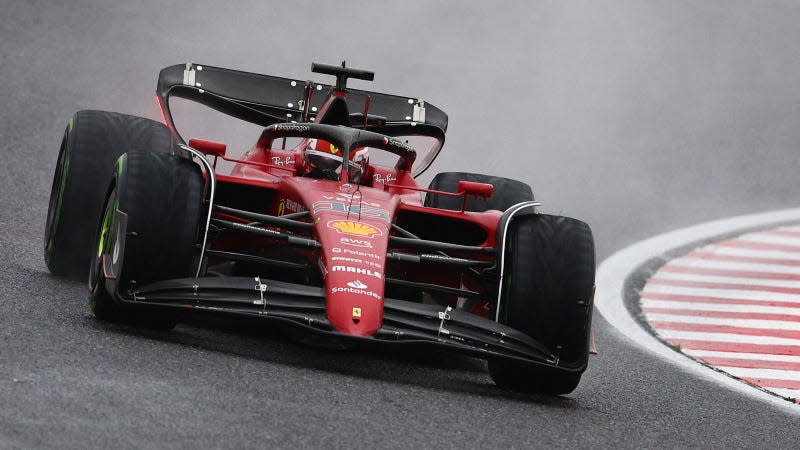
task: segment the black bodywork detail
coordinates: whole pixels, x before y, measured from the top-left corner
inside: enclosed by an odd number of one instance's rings
[[[245,218],[265,224],[277,226],[284,228],[310,230],[313,228],[313,224],[308,222],[303,222],[280,216],[275,216],[238,209],[231,208],[220,205],[214,205],[214,210],[233,215]]]
[[[486,261],[455,257],[437,254],[415,254],[392,251],[387,253],[386,259],[395,261],[411,263],[423,263],[467,267],[489,267],[495,265],[494,261]]]
[[[466,298],[480,298],[484,296],[477,292],[435,284],[410,281],[405,279],[393,278],[387,277],[385,281],[387,285],[397,285],[418,290],[418,291],[435,292]]]
[[[414,344],[451,349],[468,355],[486,359],[512,360],[533,366],[542,367],[573,373],[584,370],[557,366],[557,357],[552,350],[517,330],[472,314],[438,306],[387,298],[384,302],[384,324],[373,336],[361,337],[342,334],[334,330],[325,313],[324,288],[248,277],[177,278],[143,286],[117,299],[125,304],[181,308],[276,320],[294,324],[337,339],[386,343]]]
[[[350,113],[347,102],[343,97],[335,97],[330,104],[326,114],[317,122],[321,124],[333,125],[349,127],[351,123]]]
[[[260,265],[276,267],[284,269],[301,270],[307,270],[311,267],[307,264],[304,264],[281,260],[243,253],[223,251],[213,250],[206,250],[205,255],[209,257],[213,257],[223,259],[230,261],[246,263]]]
[[[415,248],[428,250],[445,251],[451,251],[480,254],[495,254],[495,249],[490,247],[470,246],[428,240],[391,236],[389,241],[392,247],[401,248]]]
[[[411,233],[416,237],[423,239],[462,245],[479,245],[486,241],[488,236],[485,230],[472,222],[448,216],[435,216],[417,211],[402,210],[397,214],[396,225],[401,227]]]
[[[257,236],[281,240],[285,240],[289,244],[303,247],[316,248],[320,248],[321,244],[315,240],[280,232],[270,229],[255,225],[238,223],[221,219],[212,218],[210,223],[221,229],[226,229],[253,234]]]
[[[216,186],[217,190],[216,194],[218,199],[224,199],[226,206],[237,209],[250,211],[263,214],[270,212],[270,207],[275,191],[245,184],[233,183],[218,181]]]

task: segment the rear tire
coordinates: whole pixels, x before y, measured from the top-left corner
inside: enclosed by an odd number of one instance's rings
[[[528,335],[552,350],[558,357],[558,366],[572,371],[543,367],[532,367],[501,360],[489,361],[490,375],[497,385],[508,389],[566,395],[577,387],[588,360],[595,275],[595,259],[594,242],[591,230],[586,223],[572,218],[540,214],[516,217],[509,227],[506,237],[505,269],[499,306],[499,322],[510,326]]]
[[[444,172],[436,175],[430,184],[429,189],[450,192],[457,192],[457,185],[460,180],[492,184],[494,188],[493,196],[487,199],[471,197],[467,197],[466,211],[480,212],[492,209],[503,211],[517,203],[534,200],[534,196],[530,186],[519,181],[507,178],[480,174],[457,172]],[[424,206],[450,210],[461,210],[463,198],[427,193]]]
[[[189,160],[173,155],[139,152],[129,152],[120,157],[112,179],[112,184],[97,229],[97,251],[93,252],[90,279],[90,305],[97,319],[112,321],[123,321],[150,328],[169,329],[175,325],[175,310],[140,306],[136,308],[118,301],[119,296],[129,297],[136,287],[162,280],[193,276],[196,269],[196,247],[202,207],[204,181],[198,166]]]
[[[148,119],[111,112],[89,110],[77,112],[69,121],[62,141],[53,180],[45,229],[44,244],[44,254],[47,267],[53,274],[81,280],[86,280],[97,217],[101,212],[115,161],[123,153],[132,149],[164,153],[172,152],[176,142],[171,132],[163,124]]]

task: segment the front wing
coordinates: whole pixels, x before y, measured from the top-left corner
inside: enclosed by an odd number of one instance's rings
[[[367,337],[350,336],[335,331],[325,315],[324,288],[249,277],[212,277],[207,278],[186,278],[161,281],[137,288],[131,295],[119,296],[118,300],[126,304],[155,306],[207,311],[225,314],[269,319],[296,325],[334,339],[355,340],[401,344],[414,344],[448,349],[483,359],[507,359],[534,366],[560,370],[566,372],[581,372],[586,368],[558,366],[558,355],[527,335],[507,326],[473,314],[439,306],[384,298],[384,324],[374,335]]]

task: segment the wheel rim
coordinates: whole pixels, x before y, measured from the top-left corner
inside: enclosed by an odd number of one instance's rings
[[[111,240],[110,234],[114,228],[115,221],[114,212],[114,204],[113,200],[115,191],[114,189],[107,198],[102,220],[98,224],[96,243],[97,247],[96,251],[92,251],[89,279],[90,291],[90,306],[93,311],[97,308],[96,299],[97,289],[101,288],[101,282],[103,278],[102,255],[107,248]]]

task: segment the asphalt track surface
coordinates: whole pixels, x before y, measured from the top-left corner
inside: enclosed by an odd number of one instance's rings
[[[710,219],[797,206],[800,97],[800,5],[795,2],[561,1],[496,5],[492,2],[335,2],[238,2],[51,2],[0,0],[0,340],[0,447],[610,447],[797,448],[798,417],[690,374],[638,348],[596,314],[595,325],[600,350],[575,393],[559,398],[508,393],[494,388],[482,362],[466,358],[365,351],[341,352],[307,347],[269,330],[223,322],[182,324],[171,333],[148,332],[94,321],[85,300],[85,286],[51,277],[42,260],[42,233],[57,149],[67,118],[78,109],[107,109],[158,118],[152,97],[159,68],[188,61],[308,79],[311,60],[375,70],[374,90],[424,97],[451,114],[447,145],[431,171],[483,171],[531,182],[546,211],[587,219],[595,231],[599,260],[643,238]]]

